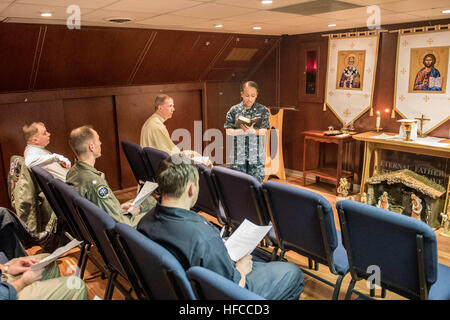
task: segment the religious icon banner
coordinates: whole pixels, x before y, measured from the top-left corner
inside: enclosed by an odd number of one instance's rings
[[[427,121],[423,122],[423,133],[429,133],[445,122],[450,119],[450,94],[448,75],[450,72],[449,56],[450,48],[450,31],[435,30],[426,32],[408,33],[407,34],[399,32],[397,48],[397,60],[394,105],[395,109],[402,117],[410,119],[425,117]]]
[[[341,38],[334,39],[331,36],[328,41],[328,60],[326,85],[325,106],[331,109],[340,121],[345,125],[354,121],[371,108],[373,97],[373,89],[375,81],[379,39],[379,34],[372,35]]]

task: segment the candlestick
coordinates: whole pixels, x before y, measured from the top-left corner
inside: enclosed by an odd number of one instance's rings
[[[376,128],[377,132],[378,132],[380,128],[380,124],[381,118],[380,111],[377,111],[376,114],[377,114],[376,119]]]

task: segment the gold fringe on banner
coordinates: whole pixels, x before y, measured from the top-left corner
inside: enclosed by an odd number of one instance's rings
[[[323,111],[326,111],[327,110],[326,103],[324,103],[323,106]]]
[[[391,118],[395,118],[395,108],[392,108]]]
[[[373,116],[373,106],[370,106],[370,116]]]

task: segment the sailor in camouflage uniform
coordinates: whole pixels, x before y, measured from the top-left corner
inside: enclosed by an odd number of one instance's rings
[[[265,175],[264,167],[265,163],[265,146],[267,129],[270,129],[269,120],[269,112],[266,107],[256,102],[258,91],[258,87],[256,83],[252,81],[246,81],[241,88],[241,92],[242,102],[232,107],[228,112],[226,117],[226,121],[224,125],[227,135],[233,137],[233,145],[230,157],[231,163],[231,168],[254,176],[260,182],[264,181]],[[262,117],[261,127],[256,127],[255,125],[249,126],[242,125],[237,129],[235,125],[239,115],[251,119]]]
[[[68,173],[65,181],[70,184],[85,198],[89,200],[104,210],[113,217],[115,221],[127,224],[135,228],[142,217],[156,205],[156,199],[151,195],[138,207],[134,207],[130,201],[121,205],[114,195],[107,182],[103,173],[94,168],[95,159],[101,156],[101,144],[97,132],[89,126],[85,126],[73,130],[70,135],[69,142],[71,147],[78,159]]]

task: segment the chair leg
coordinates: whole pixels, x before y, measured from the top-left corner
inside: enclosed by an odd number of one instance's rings
[[[283,259],[285,252],[285,250],[281,250],[278,260],[279,261],[281,261]]]
[[[114,272],[109,272],[108,270],[108,281],[106,291],[105,290],[104,300],[111,300],[114,290],[114,283],[117,276],[117,273],[113,271]]]
[[[375,297],[375,289],[373,286],[370,290],[370,295],[371,297]]]
[[[86,247],[86,246],[84,243],[81,247],[80,252],[80,257],[79,257],[77,265],[79,271],[81,269],[81,265],[82,265],[85,253]]]
[[[357,282],[353,279],[352,279],[349,285],[346,293],[345,300],[350,300],[354,287],[356,283]]]
[[[308,267],[309,269],[313,269],[313,260],[310,258],[308,258]]]
[[[386,289],[382,287],[381,293],[381,297],[384,298],[386,298]]]
[[[278,247],[274,247],[273,251],[272,252],[271,261],[276,261],[277,259]]]
[[[340,289],[344,276],[345,275],[339,275],[338,278],[334,287],[333,295],[332,296],[332,300],[338,300],[340,291]]]
[[[319,263],[316,261],[314,261],[314,270],[317,271],[319,270]]]
[[[89,257],[89,253],[91,245],[89,243],[85,248],[84,246],[83,255],[80,259],[79,263],[80,271],[80,278],[83,279],[84,277],[85,270],[87,265],[87,262]]]

